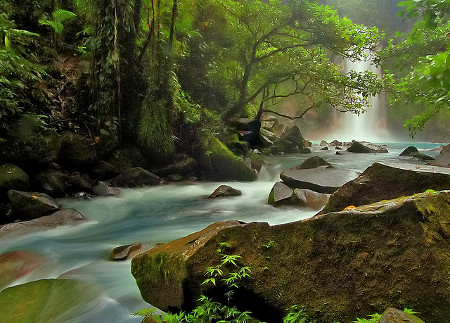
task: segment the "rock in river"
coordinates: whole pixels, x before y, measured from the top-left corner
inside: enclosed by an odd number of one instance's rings
[[[331,167],[323,166],[311,169],[289,169],[281,173],[280,177],[287,186],[294,188],[303,188],[312,190],[321,193],[327,193],[329,194],[335,192],[340,187],[346,183],[356,178],[359,174],[358,172],[344,169],[340,169]]]
[[[406,163],[384,162],[377,162],[369,167],[356,179],[345,184],[341,188],[331,195],[328,203],[322,211],[322,213],[342,210],[346,207],[351,205],[356,206],[367,204],[383,200],[397,198],[401,196],[405,196],[430,189],[435,190],[443,190],[450,189],[450,169],[434,166],[419,165]]]
[[[237,222],[216,223],[201,231],[165,244],[137,256],[132,261],[132,271],[144,299],[162,310],[173,309],[191,309],[201,294],[207,295],[214,300],[223,299],[225,287],[221,279],[216,279],[216,285],[204,284],[206,267],[220,266],[224,277],[237,270],[234,265],[221,267],[222,254],[241,256],[236,261],[239,266],[247,266],[251,268],[250,278],[241,280],[229,305],[238,305],[241,309],[251,311],[253,316],[267,322],[279,322],[287,309],[294,304],[301,304],[310,315],[319,322],[347,322],[392,307],[403,308],[405,304],[419,312],[418,316],[428,323],[438,323],[447,322],[450,315],[450,278],[448,274],[450,242],[450,191],[429,192],[359,207],[351,207],[343,211],[325,214],[301,221],[273,226],[263,223],[242,224]]]

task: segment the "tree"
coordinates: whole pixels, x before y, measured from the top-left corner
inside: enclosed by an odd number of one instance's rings
[[[399,15],[412,19],[417,19],[412,30],[405,36],[399,35],[396,40],[391,40],[389,45],[384,52],[385,64],[391,67],[391,72],[388,76],[392,79],[395,96],[392,101],[393,105],[406,105],[417,104],[423,106],[423,112],[406,121],[406,125],[412,135],[424,129],[426,123],[434,116],[441,111],[450,111],[450,5],[449,1],[431,0],[417,0],[415,1],[401,1],[398,6],[405,8]]]
[[[213,63],[214,70],[207,71],[211,79],[220,80],[227,91],[228,104],[223,115],[223,120],[228,120],[233,116],[245,114],[245,110],[250,106],[262,108],[268,103],[296,94],[304,95],[310,104],[309,109],[325,104],[330,104],[341,111],[361,111],[367,103],[367,98],[381,89],[381,84],[375,75],[368,72],[360,74],[354,72],[343,75],[340,66],[333,63],[330,58],[331,52],[351,59],[360,59],[368,52],[364,50],[373,50],[381,37],[376,28],[369,29],[352,23],[348,18],[340,18],[334,10],[311,1],[289,1],[283,5],[279,0],[261,1],[253,0],[249,1],[213,0],[210,4],[225,14],[226,24],[220,24],[225,28],[219,36],[226,37],[225,45],[221,50],[214,48],[217,55]],[[214,24],[206,21],[207,26]],[[203,30],[202,36],[209,31]]]

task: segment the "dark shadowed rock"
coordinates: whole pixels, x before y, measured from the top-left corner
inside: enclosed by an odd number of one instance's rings
[[[238,196],[242,195],[242,192],[239,190],[233,188],[233,187],[226,185],[221,185],[207,198],[211,198],[226,197]]]
[[[119,194],[119,190],[115,188],[110,186],[108,183],[100,181],[97,185],[95,185],[92,189],[93,194],[99,196],[116,196]]]
[[[306,189],[294,189],[291,199],[293,205],[308,207],[317,210],[322,209],[327,203],[330,195],[326,194],[320,193]]]
[[[57,226],[66,225],[72,225],[80,223],[86,220],[83,215],[77,211],[73,209],[62,209],[55,212],[50,215],[44,216],[31,220],[11,223],[0,226],[0,237],[12,233],[16,233],[20,231],[27,231],[37,229],[42,230],[44,227],[49,229]]]
[[[410,154],[414,152],[414,153],[418,153],[419,152],[417,148],[414,146],[409,146],[401,152],[399,156],[410,156]]]
[[[136,254],[136,251],[140,250],[142,245],[141,243],[134,243],[136,244],[132,244],[116,247],[112,250],[110,258],[111,258],[111,260],[117,261],[126,260],[131,258],[133,254]]]
[[[14,190],[9,190],[8,194],[11,204],[16,215],[21,219],[34,219],[43,216],[51,214],[59,210],[62,207],[56,201],[46,194],[42,193],[32,192],[26,192]]]
[[[432,162],[432,165],[440,166],[445,167],[450,167],[450,144],[443,147],[442,148],[439,155],[436,159],[436,160]]]
[[[320,157],[318,156],[314,156],[307,159],[301,164],[298,166],[297,166],[290,168],[291,170],[294,169],[309,169],[316,168],[322,166],[331,166],[330,164]]]
[[[56,170],[45,170],[35,175],[32,180],[33,184],[33,188],[38,191],[49,195],[54,198],[63,197],[65,196],[65,186],[68,179],[68,175]]]
[[[67,179],[66,182],[66,191],[69,193],[87,192],[91,192],[92,188],[92,181],[89,176],[88,174],[81,174],[77,172],[76,173],[70,174]]]
[[[189,178],[189,177],[198,175],[200,172],[199,166],[196,160],[190,157],[186,157],[186,158],[171,165],[168,165],[155,171],[156,175],[163,177],[167,177],[174,174],[177,174],[184,178]]]
[[[145,168],[147,165],[147,161],[138,148],[129,146],[131,147],[122,148],[115,151],[110,157],[107,161],[113,165],[114,167],[120,171],[122,171],[128,168],[138,167]]]
[[[378,145],[372,144],[373,143],[363,142],[353,141],[351,145],[347,150],[347,151],[355,153],[388,153],[387,149],[384,148]]]
[[[311,153],[311,149],[307,147],[304,147],[299,149],[299,153],[303,154],[307,154]]]
[[[433,157],[420,152],[413,152],[409,154],[411,155],[409,156],[417,158],[423,161],[428,161],[436,159]]]
[[[93,165],[96,159],[96,155],[93,141],[82,136],[71,132],[67,132],[61,136],[61,148],[58,155],[58,162],[65,167],[69,169],[85,169]]]
[[[30,187],[30,182],[29,177],[22,169],[15,165],[11,164],[4,164],[0,166],[0,200],[6,199],[6,194],[9,190],[13,189],[20,190],[28,190]]]
[[[116,167],[109,163],[104,161],[99,161],[90,171],[91,176],[96,179],[101,180],[107,180],[111,179],[120,174]]]
[[[412,195],[417,192],[422,192],[428,189],[439,190],[450,189],[450,170],[442,167],[420,165],[404,163],[386,162],[382,163],[378,162],[373,164],[362,173],[358,178],[345,184],[337,191],[331,195],[328,203],[322,212],[339,211],[350,205],[358,206],[383,200],[396,198],[402,196]]]
[[[275,206],[290,205],[292,204],[291,198],[293,194],[293,189],[281,182],[276,182],[271,191],[269,195],[268,202],[268,204]]]
[[[163,310],[181,308],[189,311],[202,293],[216,300],[223,296],[223,282],[216,279],[216,285],[204,284],[206,268],[220,264],[222,259],[217,249],[222,248],[221,253],[239,255],[239,265],[251,267],[251,278],[242,280],[229,305],[238,305],[243,309],[251,311],[253,316],[268,322],[280,322],[285,310],[294,304],[301,304],[312,319],[322,322],[348,322],[391,307],[402,307],[406,304],[417,311],[426,322],[445,323],[450,316],[449,263],[448,257],[450,230],[450,190],[436,193],[425,193],[322,215],[305,220],[271,227],[266,223],[217,223],[204,230],[160,246],[133,258],[131,268],[144,300]],[[224,277],[236,269],[223,266]],[[223,250],[223,241],[227,243],[227,250]]]
[[[329,145],[327,141],[323,140],[321,140],[320,145],[321,146],[328,146]]]
[[[148,185],[157,185],[161,184],[161,179],[156,175],[146,170],[139,167],[135,167],[133,168],[129,168],[125,170],[113,180],[113,185],[121,187],[140,187]]]
[[[332,193],[344,184],[356,178],[360,174],[354,171],[323,166],[322,166],[311,169],[289,169],[281,173],[280,177],[287,186],[294,188],[303,188],[312,190],[321,193]]]
[[[423,323],[425,322],[416,316],[394,308],[388,308],[381,316],[379,323]]]
[[[329,148],[327,147],[323,147],[319,150],[329,150]]]
[[[281,138],[290,142],[296,146],[300,149],[306,147],[308,147],[308,145],[305,139],[304,139],[298,126],[294,126],[286,129],[281,136]]]

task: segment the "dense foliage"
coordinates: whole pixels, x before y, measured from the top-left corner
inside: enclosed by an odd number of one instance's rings
[[[391,67],[393,86],[395,92],[394,105],[419,105],[423,109],[421,113],[408,120],[406,124],[412,134],[424,129],[426,122],[439,112],[449,110],[450,104],[450,5],[448,1],[435,0],[403,1],[398,5],[405,9],[399,13],[409,19],[417,19],[411,32],[405,35],[399,35],[397,39],[391,41],[384,54],[388,63]]]

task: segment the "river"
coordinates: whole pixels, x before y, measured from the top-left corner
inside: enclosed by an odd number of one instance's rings
[[[298,164],[312,155],[288,155],[267,158],[267,163],[258,181],[249,183],[235,182],[231,183],[217,182],[210,182],[175,184],[137,189],[122,189],[119,197],[94,198],[90,200],[61,199],[60,201],[65,207],[78,209],[89,221],[77,226],[61,227],[49,230],[7,236],[0,239],[0,255],[9,251],[24,250],[37,254],[44,258],[45,262],[32,272],[14,281],[10,286],[44,278],[70,278],[83,281],[96,286],[101,290],[101,296],[97,298],[95,306],[79,308],[76,315],[71,317],[70,322],[140,322],[141,318],[129,315],[144,307],[151,307],[142,300],[134,279],[130,273],[131,261],[115,262],[107,260],[113,247],[138,242],[144,242],[150,245],[175,239],[199,230],[216,221],[239,220],[247,222],[260,221],[277,224],[300,220],[313,216],[317,212],[309,209],[275,208],[267,205],[267,197],[273,185],[279,178],[279,173],[284,169]],[[387,144],[388,154],[366,154],[336,155],[334,149],[323,151],[315,144],[313,155],[318,155],[336,167],[362,171],[376,161],[399,159],[398,155],[409,143]],[[228,184],[242,191],[242,196],[218,199],[205,199],[221,184]],[[431,150],[440,144],[422,143],[413,143],[420,151],[435,156],[438,152]]]

